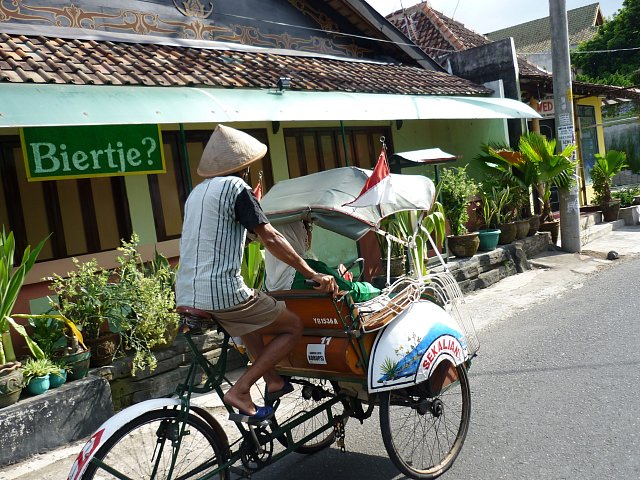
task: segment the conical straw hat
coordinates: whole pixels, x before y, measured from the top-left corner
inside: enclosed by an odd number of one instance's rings
[[[211,136],[205,148],[196,172],[203,177],[211,177],[224,175],[236,172],[256,161],[261,159],[267,153],[267,146],[248,134],[230,127],[218,125]]]

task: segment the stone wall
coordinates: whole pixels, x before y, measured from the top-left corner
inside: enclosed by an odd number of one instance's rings
[[[92,370],[92,374],[103,378],[109,381],[114,408],[117,411],[145,400],[167,396],[175,391],[177,385],[185,380],[193,355],[187,343],[183,338],[179,336],[170,347],[154,352],[158,362],[156,369],[152,373],[148,369],[136,372],[135,377],[131,373],[131,358],[118,359],[111,365]],[[194,342],[209,361],[214,362],[219,358],[221,350],[222,336],[216,332],[209,332],[201,335],[192,336]],[[246,358],[238,353],[235,349],[231,348],[227,357],[227,370],[233,370],[246,364]]]
[[[548,249],[551,244],[551,235],[547,232],[538,232],[537,234],[498,248],[489,252],[481,252],[469,258],[453,258],[448,261],[447,266],[459,285],[463,293],[467,293],[479,289],[485,288],[511,275],[525,271],[531,268],[528,259]],[[435,267],[434,271],[442,270],[443,267]]]
[[[113,415],[113,408],[108,382],[94,376],[90,376],[71,382],[37,396],[27,396],[23,391],[23,397],[19,402],[7,407],[0,409],[0,466],[17,462],[34,455],[78,440],[91,434],[105,421]]]

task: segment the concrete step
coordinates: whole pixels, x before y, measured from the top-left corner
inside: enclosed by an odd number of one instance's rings
[[[580,213],[580,226],[581,230],[585,230],[594,225],[602,223],[602,212],[598,211],[594,212]]]
[[[588,243],[607,235],[613,230],[617,230],[624,227],[625,223],[623,219],[619,219],[612,222],[608,222],[592,225],[587,228],[581,230],[581,245],[583,246]]]

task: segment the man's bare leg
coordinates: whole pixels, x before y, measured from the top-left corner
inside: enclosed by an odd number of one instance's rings
[[[301,337],[303,328],[302,322],[295,314],[288,310],[284,310],[273,323],[254,332],[255,334],[276,336],[265,347],[263,343],[263,349],[261,353],[224,396],[224,403],[239,409],[245,413],[251,415],[255,414],[256,410],[250,395],[250,388],[261,377],[276,373],[273,369],[274,365],[288,354],[295,346]]]
[[[262,335],[252,332],[252,333],[242,336],[242,340],[248,351],[252,359],[256,359],[261,355],[264,349],[264,341]],[[276,392],[282,389],[285,384],[285,380],[276,372],[274,368],[270,368],[263,376],[264,380],[267,385],[267,392]]]

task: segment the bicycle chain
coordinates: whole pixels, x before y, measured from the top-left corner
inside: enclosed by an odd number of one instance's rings
[[[342,453],[346,452],[345,443],[345,433],[344,422],[341,420],[335,424],[334,429],[336,439],[336,443]]]

